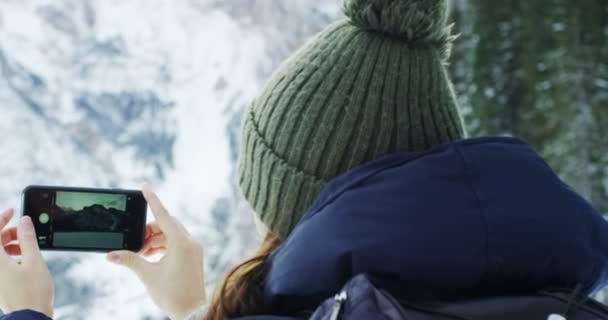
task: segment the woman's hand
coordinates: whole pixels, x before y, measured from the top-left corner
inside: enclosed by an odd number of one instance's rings
[[[108,254],[108,261],[123,265],[134,271],[143,283],[154,302],[174,320],[184,319],[190,314],[205,303],[206,297],[204,284],[203,251],[202,246],[191,237],[183,225],[170,215],[158,198],[148,187],[144,186],[143,193],[156,219],[155,223],[148,225],[146,229],[146,240],[140,254],[145,255],[165,252],[164,256],[157,262],[149,262],[136,253],[128,251],[116,251]]]
[[[5,228],[13,215],[13,209],[8,209],[0,215],[0,236],[1,240],[0,251],[0,309],[6,313],[25,309],[29,309],[40,312],[51,318],[53,314],[53,296],[54,292],[52,278],[39,249],[33,224],[29,216],[22,217],[17,228]],[[22,255],[21,261],[15,260],[8,255]]]

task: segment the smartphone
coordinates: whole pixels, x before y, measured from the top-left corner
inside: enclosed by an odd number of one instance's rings
[[[30,216],[34,224],[39,246],[43,250],[82,251],[108,252],[115,250],[125,250],[138,251],[142,248],[145,234],[147,203],[141,191],[135,190],[103,189],[50,186],[28,186],[22,192],[22,214]]]

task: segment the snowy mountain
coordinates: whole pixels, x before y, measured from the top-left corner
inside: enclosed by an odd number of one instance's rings
[[[144,181],[150,181],[166,204],[206,246],[207,282],[210,289],[223,270],[249,252],[256,240],[251,211],[238,192],[235,175],[242,113],[273,69],[311,35],[339,16],[339,1],[271,0],[103,0],[89,1],[67,0],[0,0],[0,154],[0,207],[18,207],[21,189],[30,184],[136,188]],[[122,268],[108,264],[102,254],[48,253],[47,258],[56,282],[56,319],[158,319],[163,317],[134,276]]]

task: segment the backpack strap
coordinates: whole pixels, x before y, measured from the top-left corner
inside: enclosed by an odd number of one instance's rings
[[[586,314],[595,317],[594,319],[608,320],[608,306],[605,305],[583,294],[578,290],[568,292],[567,290],[551,289],[553,290],[544,290],[539,292],[539,296],[548,298],[563,304],[565,312],[561,314],[564,318],[569,320],[574,319],[579,319],[581,314]]]
[[[571,315],[573,305],[577,308],[578,308],[585,303],[588,298],[588,297],[584,296],[581,300],[579,297],[581,295],[583,287],[581,283],[578,283],[575,288],[574,290],[568,299],[567,307],[564,314],[566,319]]]

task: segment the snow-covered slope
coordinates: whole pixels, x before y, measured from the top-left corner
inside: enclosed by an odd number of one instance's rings
[[[234,182],[241,114],[274,68],[310,36],[338,16],[339,1],[271,0],[129,0],[102,0],[90,1],[68,0],[0,0],[0,138],[0,208],[18,206],[21,189],[29,184],[51,184],[104,187],[137,187],[144,181],[151,182],[167,205],[205,245],[210,288],[225,267],[243,257],[255,241],[250,209],[241,198]],[[149,319],[162,318],[134,276],[121,268],[107,264],[101,254],[52,253],[46,255],[56,281],[56,319]]]

